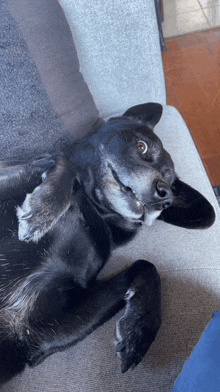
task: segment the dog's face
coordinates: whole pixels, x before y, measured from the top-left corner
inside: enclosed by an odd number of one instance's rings
[[[120,119],[110,120],[111,126],[116,126],[116,130],[111,133],[108,140],[105,144],[100,144],[100,149],[102,156],[102,163],[101,167],[102,173],[101,187],[102,193],[112,209],[128,220],[144,221],[147,225],[151,225],[155,219],[159,216],[163,209],[167,208],[173,203],[173,194],[171,190],[171,186],[175,178],[174,166],[170,156],[164,149],[160,140],[147,125],[139,123],[127,117]]]
[[[87,194],[100,209],[107,215],[118,214],[128,222],[151,225],[158,216],[167,222],[190,228],[201,228],[209,226],[214,220],[214,212],[211,206],[202,195],[179,180],[175,173],[173,162],[169,154],[163,147],[162,143],[153,131],[154,126],[158,123],[162,114],[162,105],[155,103],[149,103],[130,108],[122,117],[112,118],[96,133],[87,139],[85,148],[89,156],[89,164],[83,166],[88,168],[84,172],[84,183]]]

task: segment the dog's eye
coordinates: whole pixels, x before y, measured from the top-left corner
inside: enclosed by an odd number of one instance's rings
[[[143,154],[147,152],[148,148],[148,146],[146,142],[142,141],[138,141],[137,143],[137,147],[139,151]]]

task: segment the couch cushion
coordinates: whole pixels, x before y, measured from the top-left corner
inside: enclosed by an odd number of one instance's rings
[[[79,58],[81,70],[92,94],[102,117],[106,119],[110,116],[121,114],[131,106],[151,101],[166,104],[166,96],[157,23],[154,6],[154,0],[123,0],[117,1],[89,0],[85,2],[80,0],[59,0],[70,26]]]

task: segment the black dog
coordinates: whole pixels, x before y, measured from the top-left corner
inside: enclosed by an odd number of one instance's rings
[[[0,167],[1,233],[0,269],[0,378],[5,381],[22,370],[27,363],[32,366],[37,364],[56,351],[63,350],[79,341],[125,306],[125,313],[116,325],[117,351],[121,360],[122,373],[139,363],[154,340],[161,323],[160,298],[160,279],[154,265],[141,259],[127,269],[105,281],[96,280],[97,275],[107,260],[113,247],[129,242],[143,224],[151,225],[157,217],[169,223],[189,228],[207,228],[214,222],[215,216],[213,208],[203,196],[177,178],[171,158],[153,131],[162,114],[162,106],[153,102],[131,108],[121,117],[111,119],[98,131],[91,136],[75,141],[62,153],[53,156],[49,154],[32,162],[25,163],[1,162]]]

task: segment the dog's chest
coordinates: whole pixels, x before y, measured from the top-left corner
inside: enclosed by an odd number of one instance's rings
[[[107,227],[100,217],[93,211],[89,210],[89,215],[79,209],[78,205],[74,205],[74,207],[70,208],[59,221],[54,228],[51,234],[51,239],[52,241],[49,253],[53,260],[56,259],[60,269],[67,275],[73,276],[75,281],[86,288],[88,282],[92,279],[96,277],[98,273],[106,261],[110,253],[110,242],[109,231]]]

